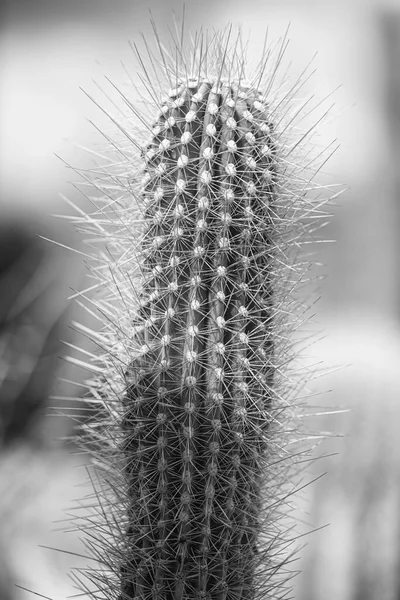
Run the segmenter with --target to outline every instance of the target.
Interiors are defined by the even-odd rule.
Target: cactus
[[[129,544],[132,558],[123,568],[123,598],[132,598],[156,591],[158,597],[206,597],[208,592],[222,599],[230,592],[244,599],[250,592],[259,527],[257,515],[260,498],[260,482],[271,405],[274,367],[272,326],[271,249],[273,244],[274,150],[271,127],[262,98],[250,87],[200,78],[184,82],[169,93],[170,102],[163,106],[145,156],[148,165],[142,195],[146,204],[143,249],[145,254],[143,296],[140,317],[145,327],[138,334],[143,354],[130,365],[123,423],[130,505]]]
[[[284,83],[274,84],[286,41],[285,37],[274,60],[266,51],[253,75],[245,77],[245,58],[240,35],[233,42],[230,30],[212,37],[198,33],[186,55],[182,36],[169,53],[155,34],[159,55],[148,49],[147,61],[140,53],[142,91],[134,104],[122,90],[118,91],[131,112],[129,121],[107,114],[122,135],[122,140],[105,139],[119,158],[94,171],[94,184],[85,170],[82,176],[104,196],[95,198],[96,212],[77,219],[101,246],[90,269],[97,295],[79,294],[102,322],[101,333],[76,325],[101,348],[89,363],[78,362],[92,372],[88,404],[106,414],[84,426],[102,474],[93,483],[99,507],[86,518],[90,527],[87,544],[100,567],[85,572],[95,591],[77,575],[80,587],[93,597],[123,600],[246,599],[286,597],[289,589],[291,549],[294,534],[283,516],[296,482],[289,476],[298,451],[296,429],[290,423],[299,392],[291,371],[294,335],[305,310],[299,315],[295,288],[311,264],[297,255],[322,213],[323,199],[310,197],[313,185],[305,164],[293,160],[300,141],[311,138],[311,131],[291,139],[292,104],[303,80],[284,91]],[[148,141],[142,144],[139,132],[151,132]],[[133,128],[132,119],[139,119],[142,130]]]

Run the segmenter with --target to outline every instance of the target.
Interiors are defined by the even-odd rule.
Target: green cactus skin
[[[89,551],[101,565],[84,573],[95,587],[95,592],[76,575],[82,590],[94,598],[126,600],[245,600],[287,597],[289,591],[292,531],[283,516],[296,484],[289,476],[298,451],[296,427],[291,424],[299,388],[288,367],[292,358],[291,336],[303,318],[294,290],[311,263],[295,256],[323,213],[321,197],[311,198],[313,174],[294,159],[294,151],[312,130],[286,142],[292,116],[289,107],[302,82],[285,91],[273,84],[287,39],[282,42],[275,60],[266,51],[254,76],[244,79],[244,59],[239,37],[233,44],[229,32],[211,37],[196,35],[189,57],[184,51],[181,39],[169,55],[156,37],[160,56],[150,53],[141,78],[154,103],[144,100],[145,112],[119,92],[131,112],[151,134],[144,146],[131,123],[109,116],[125,139],[111,143],[119,159],[95,172],[91,185],[103,194],[93,214],[78,217],[79,226],[108,247],[97,252],[90,271],[101,291],[92,299],[81,293],[103,324],[100,334],[79,326],[101,349],[87,367],[91,372],[89,404],[106,408],[106,417],[86,425],[101,476],[94,486],[99,507],[87,518]],[[155,122],[147,116],[159,112]],[[165,98],[166,82],[172,87]]]

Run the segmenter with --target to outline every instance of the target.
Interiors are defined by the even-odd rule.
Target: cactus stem
[[[102,322],[100,352],[92,359],[94,375],[88,383],[92,397],[105,403],[104,421],[89,423],[91,452],[97,454],[105,488],[97,493],[101,508],[95,518],[103,522],[97,555],[104,565],[87,576],[95,583],[91,597],[124,600],[252,600],[256,598],[283,598],[288,593],[291,527],[287,526],[286,501],[293,492],[292,469],[299,451],[296,443],[298,379],[292,377],[295,333],[308,312],[296,294],[300,284],[306,280],[311,261],[301,256],[303,246],[324,216],[321,185],[313,181],[325,154],[313,159],[308,150],[319,119],[300,136],[293,125],[310,110],[308,101],[298,106],[295,96],[303,81],[288,85],[277,78],[287,44],[286,34],[274,54],[266,49],[254,73],[248,72],[242,35],[233,40],[232,27],[216,35],[196,34],[188,54],[183,28],[168,50],[153,23],[157,53],[146,40],[144,55],[134,46],[141,70],[133,84],[135,100],[118,90],[130,118],[121,120],[109,115],[120,139],[105,138],[115,162],[93,172],[93,189],[103,193],[92,216],[79,214],[76,220],[102,244],[91,267],[93,297],[87,300]],[[296,156],[305,145],[306,162]]]

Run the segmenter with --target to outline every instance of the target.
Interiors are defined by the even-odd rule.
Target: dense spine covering
[[[199,79],[186,82],[170,92],[168,102],[163,106],[145,153],[146,167],[142,197],[145,205],[143,250],[145,254],[143,290],[140,317],[145,327],[137,334],[141,339],[141,356],[131,363],[128,376],[129,389],[125,397],[124,435],[132,524],[129,531],[132,559],[124,568],[122,598],[147,597],[151,592],[155,598],[251,598],[251,585],[244,585],[253,569],[259,528],[257,515],[272,392],[274,366],[272,328],[273,313],[270,274],[273,249],[274,225],[275,166],[272,127],[264,97],[251,86]]]
[[[79,584],[95,598],[126,600],[243,600],[286,597],[290,578],[288,526],[279,518],[294,487],[287,478],[295,456],[295,431],[287,432],[296,392],[288,367],[291,357],[290,334],[299,326],[293,289],[308,268],[294,256],[321,213],[322,201],[304,197],[313,187],[303,165],[297,165],[292,156],[300,140],[287,141],[289,108],[301,81],[288,91],[274,90],[275,74],[287,40],[282,43],[275,62],[267,52],[253,76],[244,79],[244,57],[228,34],[216,35],[212,40],[196,35],[190,56],[184,54],[182,41],[177,42],[173,57],[159,43],[159,57],[148,51],[149,70],[143,69],[142,81],[154,102],[143,101],[148,113],[159,111],[155,123],[120,91],[131,112],[150,132],[150,139],[143,145],[129,123],[111,117],[126,141],[111,142],[122,160],[95,172],[94,185],[104,196],[96,199],[97,212],[79,217],[95,241],[108,244],[96,256],[91,268],[98,294],[88,301],[103,325],[100,334],[79,326],[102,349],[86,368],[93,371],[88,402],[105,408],[107,416],[84,427],[91,432],[91,452],[99,451],[97,465],[103,474],[95,486],[99,507],[89,518],[89,546],[101,566],[84,574],[95,583],[95,591]],[[166,80],[172,87],[165,98]],[[133,149],[141,152],[135,162]]]

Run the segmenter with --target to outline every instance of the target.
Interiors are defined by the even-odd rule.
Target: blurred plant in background
[[[66,301],[59,297],[59,274],[55,268],[55,261],[51,250],[44,241],[35,236],[26,226],[5,220],[0,229],[0,396],[0,446],[6,447],[17,442],[31,440],[38,435],[37,427],[43,417],[55,374],[61,334],[66,324]]]
[[[51,246],[35,234],[35,223],[5,217],[0,227],[0,596],[1,600],[14,600],[17,590],[14,586],[24,551],[21,540],[28,536],[32,506],[37,506],[37,498],[48,488],[49,452],[53,452],[51,428],[45,426],[50,394],[54,386],[56,375],[59,370],[58,358],[61,347],[60,338],[65,337],[68,322],[65,290],[61,277],[67,271],[68,261],[53,251]],[[43,518],[36,514],[37,523]]]

